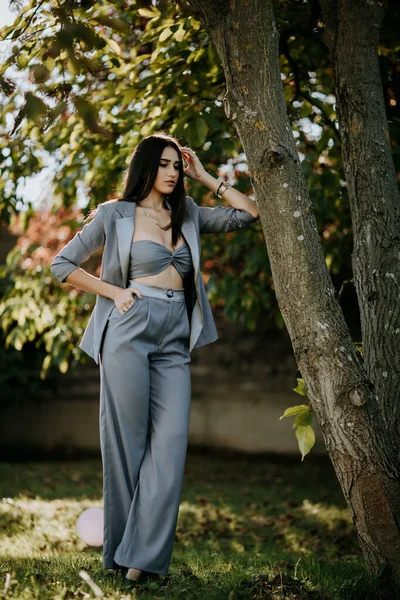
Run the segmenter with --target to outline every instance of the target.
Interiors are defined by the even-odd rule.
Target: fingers
[[[125,313],[134,303],[136,299],[137,298],[133,297],[131,302],[123,304],[121,308],[122,309],[118,309],[120,313],[121,314]],[[144,299],[140,291],[135,288],[127,288],[132,294],[133,296],[136,294],[140,299]]]
[[[187,147],[181,147],[181,151],[182,153],[187,155],[190,157],[194,157],[198,156],[196,154],[191,148]]]
[[[128,288],[134,293],[135,293],[142,299],[143,297],[140,291],[133,287],[132,288]]]
[[[135,300],[134,298],[133,302],[129,303],[128,305],[124,305],[120,311],[119,310],[120,314],[121,314],[125,313],[133,304]]]

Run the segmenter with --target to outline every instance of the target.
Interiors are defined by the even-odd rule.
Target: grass
[[[175,542],[169,575],[158,580],[150,580],[133,589],[116,573],[102,568],[102,548],[87,547],[76,534],[76,522],[79,515],[87,507],[102,507],[102,468],[100,459],[17,462],[0,462],[0,599],[25,600],[54,600],[95,598],[94,590],[78,573],[85,570],[104,593],[103,598],[125,600],[131,599],[244,600],[259,598],[309,600],[326,599],[335,600],[380,598],[379,587],[371,585],[364,569],[351,518],[329,459],[311,454],[300,464],[300,457],[254,456],[189,449]]]

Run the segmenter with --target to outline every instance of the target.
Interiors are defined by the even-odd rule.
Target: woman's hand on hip
[[[128,310],[133,304],[135,300],[132,296],[135,294],[139,296],[140,299],[142,299],[142,295],[140,291],[134,287],[128,288],[119,288],[116,292],[114,298],[115,305],[120,313],[122,314]]]

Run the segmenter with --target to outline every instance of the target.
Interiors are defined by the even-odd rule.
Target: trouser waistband
[[[143,293],[143,295],[167,300],[178,301],[182,301],[185,299],[184,290],[186,288],[169,288],[163,287],[153,286],[146,284],[133,280],[129,280],[128,287],[134,287]]]

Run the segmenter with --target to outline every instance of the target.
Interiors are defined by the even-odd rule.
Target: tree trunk
[[[398,268],[393,263],[395,255],[393,220],[395,213],[395,194],[385,191],[386,203],[376,206],[376,197],[382,198],[382,187],[366,200],[367,187],[358,203],[355,236],[357,290],[362,290],[361,300],[369,298],[364,312],[365,343],[368,356],[363,360],[355,348],[326,265],[313,211],[287,114],[279,66],[279,36],[273,15],[272,0],[239,2],[204,0],[189,0],[213,41],[223,64],[227,88],[224,104],[227,117],[233,120],[246,153],[266,242],[279,307],[286,324],[311,405],[318,419],[328,452],[352,515],[355,528],[370,574],[376,574],[382,562],[392,567],[392,589],[400,591],[400,494],[398,438],[394,439],[397,429],[393,425],[388,436],[388,417],[396,412],[392,383],[396,379],[387,361],[388,356],[396,357],[395,347],[384,348],[375,328],[365,320],[378,318],[381,325],[388,323],[384,333],[393,342],[396,338]],[[382,133],[375,146],[381,153],[379,162],[367,165],[376,180],[384,177],[384,170],[392,175],[390,149],[382,147],[380,141],[386,129],[380,124]],[[372,150],[358,138],[347,150],[358,166]],[[374,82],[371,102],[377,107],[383,103],[378,93],[381,84]],[[375,67],[368,77],[380,78]],[[351,101],[347,110],[352,116],[355,104]],[[369,276],[374,269],[379,269],[380,276]],[[372,307],[381,312],[372,317]],[[349,101],[345,93],[343,102]]]
[[[380,417],[375,424],[375,433],[379,440],[385,439],[399,465],[400,463],[400,315],[399,307],[400,207],[398,188],[391,154],[390,141],[379,68],[377,49],[380,29],[384,15],[383,6],[378,3],[367,3],[361,0],[320,0],[325,29],[323,37],[331,56],[335,80],[336,110],[340,126],[343,160],[351,209],[354,237],[352,260],[353,273],[359,305],[363,345],[364,367],[369,379],[373,383],[380,410]],[[388,495],[392,498],[385,510],[393,510],[399,515],[400,499],[396,480],[388,483]],[[362,538],[361,545],[366,544],[365,555],[371,571],[375,571],[384,557],[379,551],[368,552],[369,539]],[[365,524],[368,529],[375,527],[373,522]],[[367,520],[370,511],[366,510]]]

